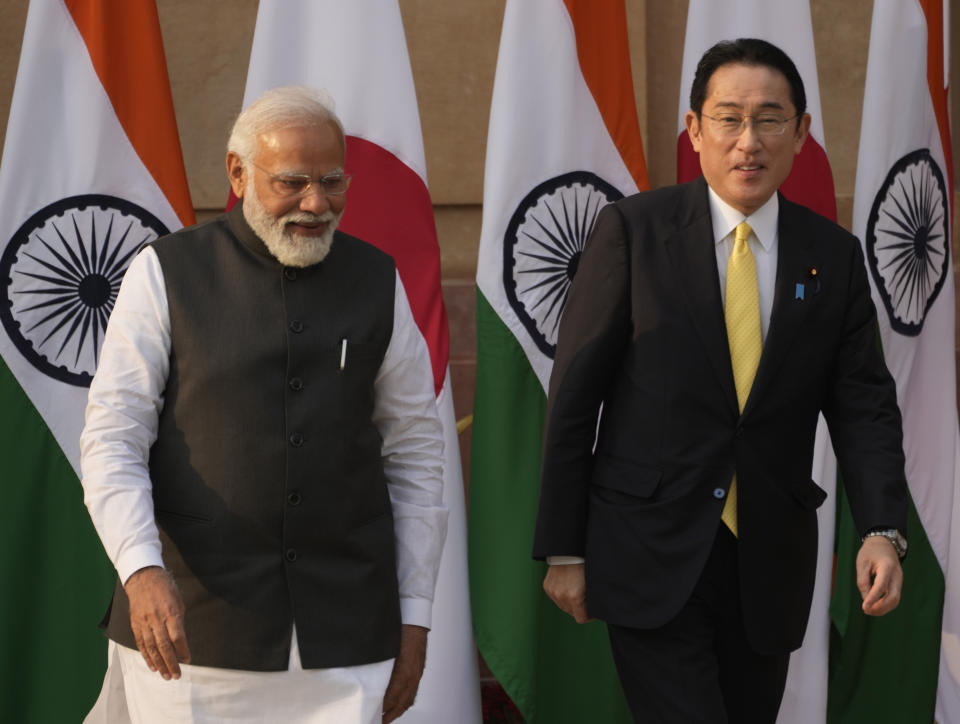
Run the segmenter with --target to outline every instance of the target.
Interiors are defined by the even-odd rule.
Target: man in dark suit
[[[543,588],[560,607],[581,623],[595,616],[607,622],[616,665],[635,719],[645,722],[774,722],[784,690],[789,652],[802,644],[813,591],[817,548],[817,509],[827,496],[810,478],[817,415],[827,420],[854,517],[863,539],[856,570],[865,614],[884,615],[899,603],[907,503],[901,427],[895,389],[878,347],[875,316],[859,242],[846,231],[777,193],[809,131],[802,80],[791,60],[774,45],[755,39],[718,43],[701,58],[693,84],[686,128],[700,158],[703,177],[689,184],[638,194],[611,205],[602,211],[579,266],[562,321],[549,395],[541,496],[533,554],[550,562]]]

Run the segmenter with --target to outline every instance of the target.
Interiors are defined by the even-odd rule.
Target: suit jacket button
[[[297,274],[295,270],[288,267],[284,269],[284,275],[287,279],[291,281],[296,280]]]
[[[713,495],[717,500],[722,499],[726,496],[726,492],[724,488],[719,487],[714,489]]]
[[[301,320],[294,320],[290,322],[289,327],[290,330],[295,333],[302,333],[304,326]]]
[[[304,442],[304,436],[300,433],[294,433],[290,435],[289,441],[292,446],[297,448],[302,446]]]
[[[293,491],[289,493],[287,498],[289,505],[293,506],[297,506],[301,504],[302,500],[301,492]]]
[[[285,553],[285,557],[287,561],[292,562],[296,561],[298,557],[298,554],[296,550],[292,548],[288,548]]]
[[[289,384],[290,389],[297,392],[303,390],[303,381],[298,377],[294,377],[290,379]]]

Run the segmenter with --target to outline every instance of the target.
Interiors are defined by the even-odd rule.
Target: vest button
[[[298,320],[294,320],[290,322],[289,327],[290,330],[295,333],[301,333],[304,327],[302,321]]]
[[[301,447],[304,443],[304,436],[300,433],[294,433],[290,435],[289,440],[290,444],[294,447]]]
[[[288,494],[287,499],[289,505],[293,506],[297,506],[301,504],[302,500],[301,494],[297,491],[293,491]]]
[[[284,269],[284,274],[285,278],[291,281],[296,280],[297,276],[296,270],[288,267]]]
[[[293,562],[297,560],[298,556],[296,549],[290,548],[286,550],[285,555],[286,561]]]
[[[726,497],[726,491],[722,488],[719,487],[714,489],[713,494],[714,497],[719,500]]]
[[[289,382],[289,386],[293,391],[297,392],[301,391],[304,385],[302,380],[298,377],[292,377]]]

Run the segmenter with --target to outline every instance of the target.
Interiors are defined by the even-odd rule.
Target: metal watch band
[[[881,536],[889,540],[893,546],[900,560],[904,559],[907,553],[908,545],[906,540],[899,530],[892,528],[886,529],[874,529],[867,532],[862,540],[874,536]]]

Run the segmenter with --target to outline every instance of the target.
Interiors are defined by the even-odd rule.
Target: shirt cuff
[[[119,555],[116,567],[121,583],[125,584],[132,574],[143,568],[153,566],[164,568],[159,540],[155,543],[144,543],[128,549]]]
[[[400,602],[401,620],[402,624],[406,624],[419,626],[430,629],[432,622],[432,601],[421,598],[409,598],[401,597]]]
[[[549,565],[565,565],[582,564],[586,561],[583,557],[566,555],[554,555],[552,556],[547,556],[546,560]]]

